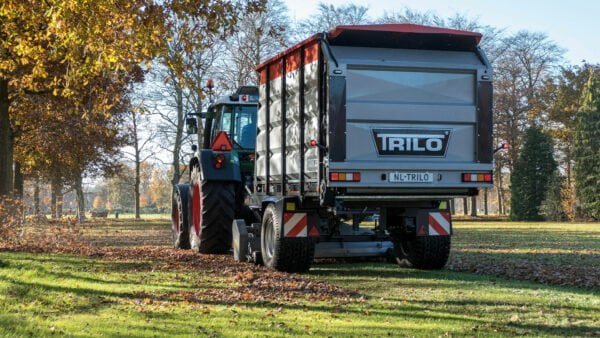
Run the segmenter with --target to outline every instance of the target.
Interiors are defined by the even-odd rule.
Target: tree
[[[543,202],[542,203],[540,210],[543,215],[545,219],[553,221],[563,221],[565,218],[565,213],[563,210],[563,186],[565,182],[564,178],[560,176],[559,172],[555,171],[550,180],[547,192]]]
[[[152,203],[160,210],[168,210],[171,206],[171,186],[167,171],[157,168],[152,172],[152,176],[150,182],[149,189],[149,193]]]
[[[297,33],[300,40],[316,33],[329,31],[336,26],[341,25],[356,25],[368,23],[370,20],[368,16],[368,7],[354,4],[341,5],[337,6],[321,2],[318,5],[317,14],[310,17],[299,24],[297,28],[298,32]]]
[[[582,65],[561,67],[559,73],[555,76],[548,79],[545,83],[540,94],[540,98],[543,102],[546,113],[543,117],[546,128],[549,132],[558,142],[558,149],[561,154],[561,161],[565,169],[567,183],[569,186],[572,182],[573,148],[577,113],[581,110],[582,98],[583,90],[590,76],[591,71],[598,73],[599,65],[595,65],[584,63]]]
[[[546,196],[550,183],[551,179],[557,169],[557,164],[553,157],[553,149],[552,140],[550,136],[542,131],[540,127],[535,126],[529,128],[526,132],[523,145],[511,176],[511,193],[512,191],[510,217],[514,220],[538,220],[541,218],[540,213],[540,207]]]
[[[135,183],[135,169],[121,162],[122,169],[113,175],[107,177],[102,188],[104,194],[106,195],[107,205],[110,204],[110,208],[107,206],[108,209],[124,212],[132,212],[135,208],[135,195],[132,188]]]
[[[156,133],[152,130],[148,115],[144,115],[143,112],[135,107],[131,107],[128,116],[128,125],[127,125],[131,151],[127,150],[123,151],[129,161],[132,161],[134,165],[134,209],[135,219],[140,219],[141,197],[141,193],[140,189],[142,177],[142,166],[150,158],[156,155],[151,146],[151,142],[155,137]]]
[[[288,45],[292,34],[292,29],[285,4],[280,0],[273,0],[268,2],[264,10],[260,12],[248,12],[241,16],[235,25],[233,33],[224,43],[222,56],[216,65],[216,69],[219,86],[219,90],[229,92],[233,91],[242,85],[258,85],[258,76],[255,68],[263,61],[279,52]]]
[[[133,73],[165,50],[165,45],[169,40],[164,38],[172,25],[170,18],[189,16],[194,18],[193,24],[200,23],[195,31],[196,40],[207,34],[229,30],[241,8],[259,8],[263,1],[248,2],[246,6],[237,2],[221,0],[161,1],[133,0],[97,1],[62,0],[4,0],[0,6],[0,196],[12,191],[13,143],[18,123],[13,122],[16,115],[22,115],[29,121],[27,111],[14,106],[23,95],[44,94],[65,98],[75,98],[87,92],[90,78],[103,77],[108,74],[113,78]],[[186,66],[175,61],[172,68],[181,69]],[[194,45],[186,44],[188,49]]]
[[[98,1],[59,0],[51,1],[34,0],[30,1],[6,0],[0,6],[0,149],[0,196],[12,190],[13,143],[17,124],[13,121],[16,115],[22,115],[27,119],[27,111],[13,106],[23,95],[46,94],[68,98],[84,93],[82,87],[88,84],[89,78],[108,73],[128,73],[155,53],[162,43],[160,28],[164,26],[162,16],[164,9],[160,6],[149,5],[144,0],[102,2]]]
[[[98,195],[94,198],[92,206],[95,209],[100,209],[104,207],[105,203],[102,197],[103,196]]]
[[[581,209],[584,214],[595,219],[600,219],[600,77],[594,72],[590,72],[590,77],[583,91],[581,111],[577,115],[577,122],[575,134],[574,154],[575,162],[575,187],[578,199],[581,205]]]

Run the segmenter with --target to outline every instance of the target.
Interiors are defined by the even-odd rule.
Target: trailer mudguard
[[[416,236],[452,236],[452,227],[451,214],[449,210],[431,209],[422,209],[418,210],[416,222],[417,223]]]
[[[281,236],[287,238],[303,238],[310,237],[312,238],[319,237],[318,222],[318,215],[311,210],[304,210],[301,208],[301,204],[297,196],[283,197],[284,198],[272,197],[265,198],[262,202],[262,207],[264,211],[269,204],[274,204],[277,213],[281,215],[281,219],[283,223],[281,227]]]
[[[199,150],[199,164],[201,168],[202,181],[226,181],[241,182],[241,174],[239,158],[237,152],[233,151],[229,152],[217,152],[209,149]],[[216,157],[219,155],[224,156],[225,160],[220,168],[215,168]]]

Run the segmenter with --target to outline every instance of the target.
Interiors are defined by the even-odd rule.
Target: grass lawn
[[[392,264],[375,262],[361,263],[319,263],[306,275],[290,275],[270,272],[263,268],[234,263],[230,257],[199,255],[167,248],[168,225],[164,222],[122,222],[93,223],[84,230],[89,240],[104,251],[83,256],[48,253],[0,252],[0,336],[48,335],[55,334],[77,336],[274,336],[289,335],[352,336],[524,335],[600,335],[600,291],[597,287],[578,288],[496,277],[497,271],[473,270],[478,273],[454,271],[421,271],[399,268]],[[469,223],[457,223],[452,269],[461,264],[465,269],[478,266],[475,262],[484,259],[486,263],[526,260],[550,268],[564,264],[575,265],[583,257],[585,265],[598,263],[600,226],[596,225],[521,224]]]

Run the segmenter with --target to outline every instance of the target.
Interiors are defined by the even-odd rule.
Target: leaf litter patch
[[[199,288],[191,290],[147,293],[141,292],[132,294],[137,303],[144,304],[148,298],[153,302],[164,301],[182,301],[198,303],[233,304],[241,302],[264,303],[286,303],[303,300],[342,303],[366,299],[356,291],[342,288],[308,275],[283,273],[247,263],[241,263],[234,261],[231,255],[208,255],[196,253],[189,250],[180,250],[164,246],[133,245],[118,247],[96,245],[87,239],[81,227],[63,224],[46,224],[43,231],[29,232],[17,243],[0,242],[0,251],[69,254],[112,262],[140,263],[131,271],[155,271],[193,273],[203,274],[210,280],[218,280],[228,287],[217,287]]]

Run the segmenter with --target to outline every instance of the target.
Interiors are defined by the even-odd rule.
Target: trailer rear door
[[[334,46],[333,53],[345,67],[345,112],[346,124],[345,155],[343,163],[331,163],[332,168],[385,170],[377,173],[409,172],[437,173],[449,170],[482,170],[477,157],[478,103],[478,80],[486,69],[475,52],[412,50]]]

